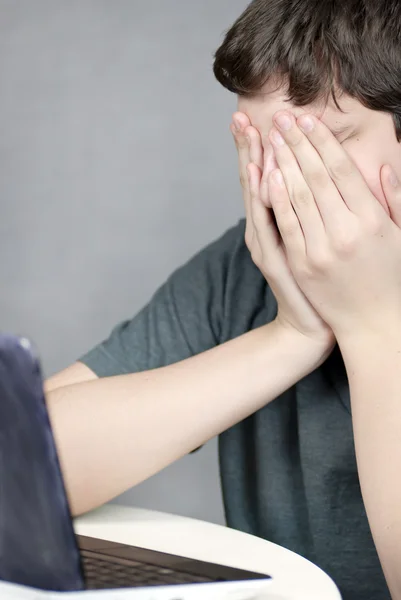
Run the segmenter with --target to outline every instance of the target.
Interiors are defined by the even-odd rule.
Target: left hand
[[[303,133],[300,128],[305,116],[296,119],[290,112],[284,111],[293,123],[289,131],[273,128],[269,136],[275,148],[276,159],[284,179],[284,185],[274,184],[274,171],[269,178],[271,203],[286,250],[289,264],[298,284],[317,311],[333,331],[336,337],[369,330],[378,333],[385,327],[390,328],[401,322],[401,184],[394,188],[390,182],[391,166],[383,166],[380,177],[390,212],[389,216],[370,189],[357,167],[326,126],[313,115],[309,115],[314,125],[313,130]],[[279,131],[286,143],[280,146],[274,140],[274,131]]]

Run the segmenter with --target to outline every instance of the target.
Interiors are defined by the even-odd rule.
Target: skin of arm
[[[343,355],[350,387],[356,453],[362,493],[370,525],[382,566],[393,600],[401,600],[401,408],[401,317],[399,322],[393,322],[390,327],[377,333],[361,332],[352,332],[352,336],[345,336],[338,341]]]
[[[321,365],[333,349],[291,329],[273,322],[206,352],[169,366],[143,372],[99,379],[84,365],[75,365],[50,380],[47,384],[47,404],[71,507],[72,513],[78,515],[97,507],[149,477],[261,408]],[[70,381],[75,372],[81,381]],[[56,381],[61,382],[62,387],[54,388]]]
[[[400,437],[401,415],[401,187],[396,176],[398,170],[390,164],[381,164],[379,181],[388,211],[384,208],[358,167],[322,121],[311,114],[296,117],[288,111],[280,111],[272,118],[283,135],[284,144],[276,135],[279,131],[271,131],[270,138],[276,145],[276,158],[283,175],[283,185],[277,185],[271,195],[271,201],[278,225],[283,237],[290,266],[298,285],[334,333],[343,356],[349,382],[356,453],[362,494],[374,541],[393,600],[401,600],[401,446]],[[394,126],[391,115],[386,115],[387,127]],[[387,139],[395,141],[393,128]]]
[[[72,384],[83,383],[83,382],[97,379],[97,375],[89,368],[84,364],[80,362],[76,362],[70,366],[46,380],[44,387],[45,395],[55,390]]]

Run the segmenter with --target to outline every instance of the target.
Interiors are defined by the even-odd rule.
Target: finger
[[[300,209],[305,208],[309,190],[320,217],[330,238],[335,238],[342,232],[350,216],[350,209],[344,201],[335,183],[331,178],[327,168],[317,150],[298,126],[294,116],[289,112],[284,113],[289,119],[292,127],[288,130],[280,130],[281,137],[285,140],[284,146],[276,145],[274,135],[279,132],[274,128],[270,131],[269,138],[275,146],[276,157],[288,188],[290,196],[299,219],[301,219]],[[302,228],[306,224],[301,221]],[[273,120],[277,123],[275,115]]]
[[[250,120],[245,114],[238,112],[233,114],[233,122],[234,124],[231,128],[239,154],[240,162],[241,174],[247,181],[247,176],[246,167],[249,162],[250,157],[249,150],[249,145],[245,131],[250,127]]]
[[[287,144],[279,145],[276,143],[274,135],[277,131],[274,127],[270,133],[270,139],[275,145],[275,151],[276,159],[284,179],[287,194],[301,226],[305,242],[307,255],[311,257],[318,256],[322,248],[327,245],[328,236],[315,198],[298,163],[293,151]],[[336,194],[339,193],[332,184]]]
[[[238,153],[239,177],[242,190],[245,209],[246,220],[245,237],[247,244],[250,243],[253,235],[252,228],[252,220],[250,212],[250,199],[249,184],[247,172],[247,166],[250,161],[249,145],[245,134],[245,130],[250,124],[249,119],[241,113],[234,113],[233,118],[234,124],[230,128],[234,138]]]
[[[278,228],[287,251],[289,263],[295,259],[302,260],[306,254],[306,248],[305,239],[297,216],[292,205],[285,183],[283,176],[280,170],[274,170],[268,179],[270,197]],[[282,181],[280,184],[276,178],[279,173],[282,177]]]
[[[263,256],[266,257],[269,262],[267,269],[273,270],[278,256],[278,250],[281,246],[281,242],[277,228],[273,216],[272,210],[265,207],[262,202],[260,196],[261,171],[259,167],[253,164],[248,164],[248,173],[250,185],[251,207],[251,212],[254,230],[258,243],[262,251]]]
[[[264,170],[263,169],[263,150],[261,142],[261,138],[259,132],[253,127],[251,126],[246,128],[245,133],[247,138],[249,150],[250,162],[257,166],[260,171]],[[250,194],[250,199],[251,211],[252,209],[252,197]],[[253,225],[253,235],[255,235],[254,224]],[[257,188],[260,189],[260,184]],[[250,187],[250,181],[249,184]]]
[[[303,133],[305,137],[314,147],[322,160],[330,178],[340,193],[332,197],[330,202],[332,209],[338,212],[342,206],[347,206],[350,211],[359,216],[364,217],[370,208],[374,215],[377,209],[377,200],[371,192],[363,176],[349,155],[323,122],[312,115],[307,114],[298,118],[296,126],[299,133]],[[300,126],[305,125],[305,119],[310,119],[313,128],[308,132],[304,126],[301,132]],[[304,141],[299,147],[299,155],[297,159],[302,157],[301,145],[305,147]],[[321,188],[321,175],[316,180]],[[302,168],[306,167],[306,156]],[[327,205],[327,212],[329,212],[330,205]],[[328,216],[328,223],[332,216]]]
[[[271,204],[269,196],[269,184],[268,182],[270,174],[278,167],[273,147],[269,138],[268,134],[263,136],[262,141],[262,145],[264,153],[264,162],[262,179],[261,186],[261,198],[263,203],[266,207],[271,208]]]
[[[238,111],[233,114],[233,121],[239,131],[244,132],[245,128],[251,125],[249,117],[244,113]]]
[[[245,129],[245,134],[248,140],[249,150],[250,162],[256,165],[263,172],[263,150],[260,133],[256,128],[250,126]]]
[[[386,200],[389,212],[389,216],[396,225],[401,229],[401,186],[399,181],[394,185],[391,180],[391,175],[394,170],[387,164],[381,171],[381,177],[382,185]]]
[[[250,212],[250,202],[249,183],[246,171],[246,165],[250,162],[249,157],[249,149],[243,135],[236,129],[234,125],[231,125],[230,129],[233,135],[238,154],[238,160],[239,178],[242,191],[246,219],[245,230],[245,240],[248,247],[250,247],[253,235],[253,229],[252,220]]]

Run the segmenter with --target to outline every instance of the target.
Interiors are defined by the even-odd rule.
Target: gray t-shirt
[[[227,525],[266,539],[290,549],[311,560],[329,574],[338,585],[345,600],[391,600],[371,534],[360,490],[354,446],[349,390],[344,364],[337,345],[332,354],[322,366],[258,412],[219,436],[219,455],[223,495]],[[253,263],[244,242],[245,221],[241,222],[175,272],[157,292],[151,301],[137,316],[117,326],[108,339],[80,359],[100,377],[142,371],[170,364],[207,350],[273,320],[278,312],[276,300],[260,271]]]

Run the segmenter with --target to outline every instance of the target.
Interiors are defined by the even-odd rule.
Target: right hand
[[[246,215],[245,241],[253,261],[265,277],[278,303],[278,310],[276,321],[278,325],[295,330],[323,346],[327,350],[331,351],[336,342],[333,332],[311,305],[295,281],[288,263],[283,243],[276,224],[269,200],[269,175],[277,166],[270,143],[268,148],[263,148],[260,132],[251,125],[249,118],[244,113],[238,112],[232,117],[242,126],[238,132],[233,124],[230,128],[238,151],[239,159],[240,180],[243,192]]]

